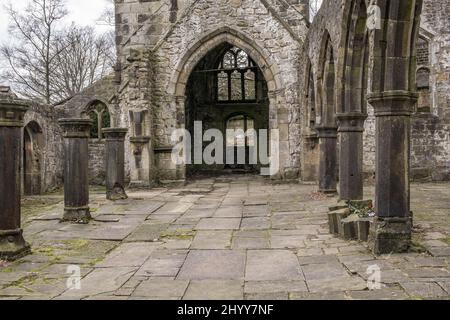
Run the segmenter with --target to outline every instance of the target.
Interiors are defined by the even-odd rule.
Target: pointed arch
[[[170,83],[166,93],[180,97],[185,95],[187,83],[192,72],[197,64],[208,52],[225,42],[240,48],[244,50],[255,62],[259,67],[264,75],[268,88],[269,92],[275,92],[283,87],[283,82],[277,70],[276,63],[270,57],[270,53],[266,51],[253,40],[242,33],[229,27],[223,27],[206,35],[199,41],[187,50],[183,57],[179,62],[172,75]]]
[[[368,37],[369,35],[367,27],[367,8],[365,0],[352,0],[351,14],[349,16],[348,29],[346,39],[344,72],[343,100],[339,113],[346,113],[355,112],[365,114],[367,110],[368,69],[369,48]]]
[[[325,31],[322,41],[316,90],[316,104],[321,126],[332,127],[336,126],[336,87],[335,89],[336,81],[336,77],[335,56],[333,46],[329,32]]]

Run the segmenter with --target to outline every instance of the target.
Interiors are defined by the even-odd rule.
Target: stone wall
[[[89,141],[89,183],[95,185],[105,185],[106,174],[105,145],[105,140],[91,139]]]
[[[40,167],[41,192],[48,192],[56,189],[62,185],[63,179],[63,155],[62,132],[57,122],[58,114],[52,106],[30,102],[30,109],[25,115],[24,122],[26,126],[33,122],[37,123],[43,136],[42,143],[38,151],[39,155]],[[22,162],[22,169],[24,165]]]
[[[449,21],[450,9],[450,0],[424,0],[422,19],[422,35],[429,43],[430,92],[431,112],[415,115],[413,123],[413,133],[412,158],[413,176],[419,179],[444,180],[450,180],[450,25]]]

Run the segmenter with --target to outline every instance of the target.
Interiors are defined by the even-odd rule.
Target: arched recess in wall
[[[304,74],[304,86],[303,90],[304,96],[303,100],[304,110],[302,124],[302,134],[304,146],[302,154],[302,166],[301,177],[303,181],[317,181],[318,177],[318,163],[319,152],[318,154],[319,136],[316,127],[318,121],[316,111],[316,89],[313,68],[310,60],[308,58]]]
[[[336,127],[336,92],[335,88],[336,80],[336,74],[334,54],[331,38],[328,32],[326,31],[323,38],[322,43],[319,68],[319,74],[321,78],[317,80],[317,93],[316,97],[318,110],[320,122],[316,124],[321,127]]]
[[[381,29],[371,32],[371,37],[374,43],[371,49],[371,65],[369,78],[371,79],[369,91],[375,95],[381,92],[395,91],[412,92],[416,92],[416,73],[417,69],[416,56],[417,43],[419,38],[420,22],[420,18],[423,0],[407,0],[403,1],[389,0],[378,0],[377,4],[381,12]]]
[[[325,31],[322,42],[319,64],[319,69],[318,73],[321,78],[317,80],[317,90],[316,99],[319,103],[315,104],[320,108],[320,123],[316,124],[319,135],[319,145],[320,149],[319,156],[319,191],[323,193],[332,194],[337,193],[337,177],[338,167],[337,138],[336,105],[336,79],[334,53],[331,38],[328,32]]]
[[[268,105],[266,109],[270,115],[266,129],[278,129],[279,125],[278,120],[278,106],[284,105],[284,96],[282,91],[284,82],[280,75],[276,62],[272,59],[270,51],[259,44],[254,40],[242,33],[229,27],[224,27],[207,34],[199,41],[189,48],[174,68],[174,71],[167,89],[167,95],[173,97],[176,104],[178,124],[179,127],[183,127],[193,119],[191,115],[187,112],[189,100],[187,93],[189,80],[194,71],[213,51],[216,57],[223,53],[231,47],[235,47],[245,52],[251,59],[254,63],[254,67],[258,70],[257,76],[262,87],[266,93],[261,99]],[[186,169],[178,166],[176,171],[181,172]],[[258,96],[257,92],[256,103],[260,102]],[[206,90],[214,90],[212,86]],[[281,166],[279,172],[284,172]],[[281,152],[280,158],[284,156]],[[285,157],[289,157],[286,153]]]
[[[224,156],[214,153],[217,157],[214,163],[197,158],[194,164],[187,166],[187,177],[202,173],[219,173],[224,170],[251,173],[255,173],[260,166],[257,158],[255,144],[262,148],[261,141],[256,142],[253,130],[269,129],[269,102],[267,84],[262,71],[251,56],[243,49],[224,41],[210,50],[197,64],[190,75],[186,88],[186,97],[184,106],[185,126],[190,133],[192,137],[198,136],[195,129],[200,121],[202,125],[203,133],[210,129],[221,131],[224,141]],[[237,134],[236,139],[230,139],[228,130],[233,130],[232,135]],[[208,152],[208,144],[204,144],[202,152]],[[236,146],[230,145],[230,141],[236,142]],[[191,150],[195,149],[194,142]],[[192,157],[197,153],[192,152]],[[268,146],[264,145],[266,151]]]
[[[347,42],[345,55],[344,90],[344,101],[338,113],[354,113],[367,114],[367,109],[368,72],[368,60],[369,56],[367,20],[367,8],[364,0],[354,0],[352,3],[352,9],[348,24]]]
[[[315,128],[317,123],[316,106],[316,94],[315,89],[314,76],[311,62],[308,61],[305,74],[305,99],[306,111],[305,118],[306,122],[305,124],[306,134],[315,136],[316,134]]]
[[[42,181],[43,159],[43,154],[45,146],[45,142],[41,126],[35,121],[31,121],[24,127],[23,158],[23,167],[24,189],[25,195],[38,195],[42,193]]]
[[[90,138],[99,140],[103,139],[102,129],[111,127],[111,115],[109,110],[107,104],[99,100],[94,100],[88,104],[83,113],[93,121],[93,125],[91,129]]]

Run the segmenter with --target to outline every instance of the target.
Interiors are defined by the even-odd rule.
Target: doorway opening
[[[196,175],[209,175],[229,173],[256,173],[261,166],[258,157],[254,156],[261,146],[256,133],[269,129],[269,110],[268,87],[262,71],[249,54],[244,50],[229,43],[225,42],[210,51],[196,66],[190,76],[186,87],[185,124],[192,137],[194,137],[194,124],[201,122],[203,134],[210,129],[219,130],[224,138],[223,145],[223,163],[207,164],[192,164],[187,166],[186,171],[188,177]],[[203,142],[203,151],[211,143]],[[230,135],[228,130],[233,130],[236,134]],[[191,149],[194,150],[194,141]],[[268,150],[266,145],[263,150]],[[243,159],[240,155],[245,155]]]

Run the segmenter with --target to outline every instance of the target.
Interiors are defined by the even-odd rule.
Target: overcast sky
[[[96,24],[97,19],[100,17],[106,7],[111,4],[108,0],[66,0],[67,8],[69,12],[69,16],[66,19],[65,23],[70,24],[72,21],[79,25],[89,25],[96,26],[99,32],[106,31],[109,27]],[[18,9],[26,7],[30,0],[0,0],[0,42],[9,41],[8,32],[8,16],[5,12],[4,5],[10,2],[13,4],[13,7]]]

